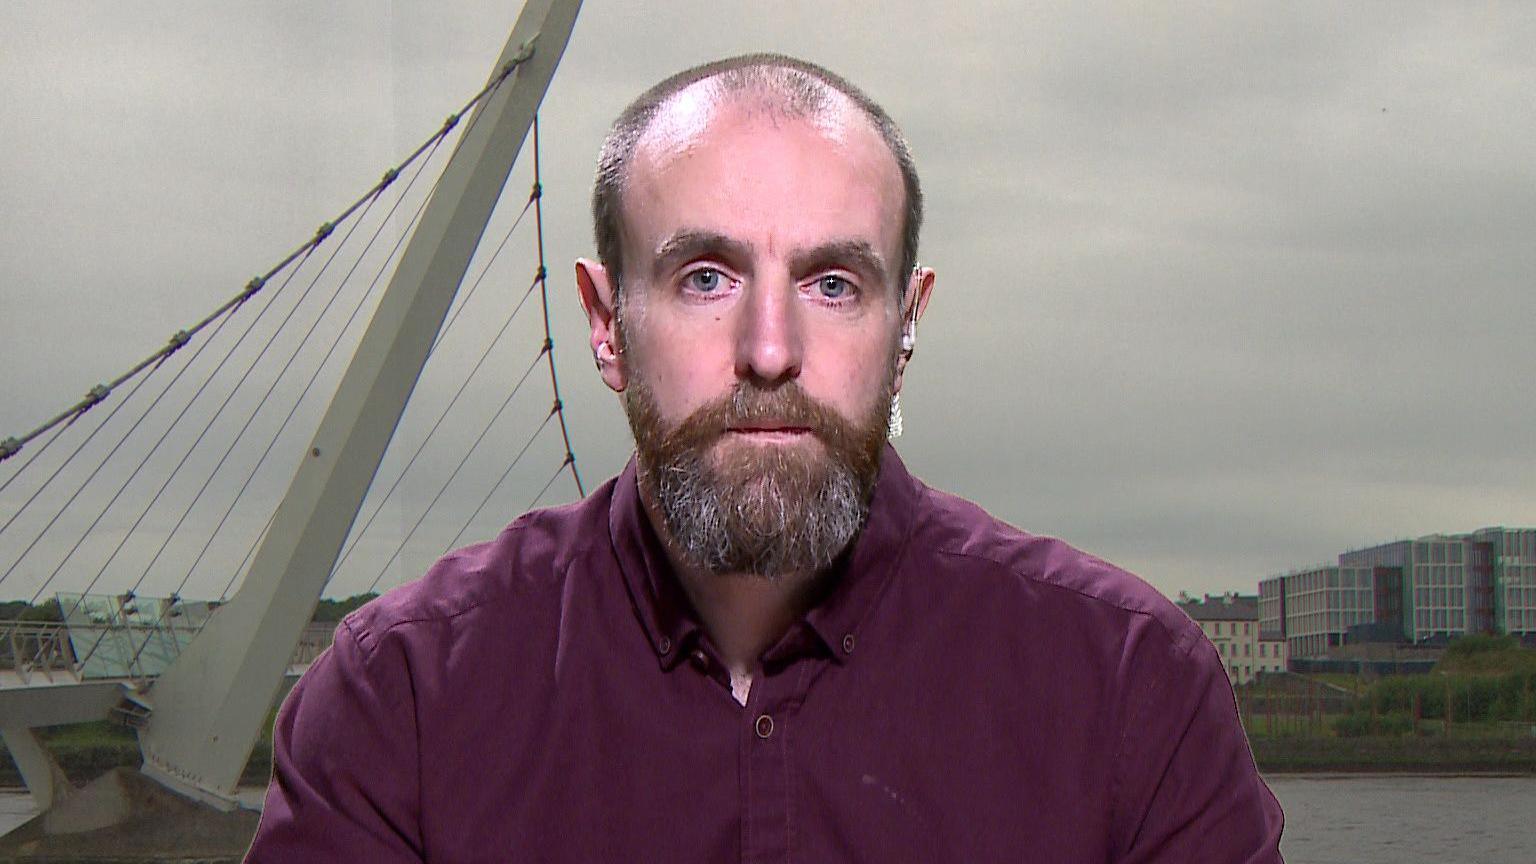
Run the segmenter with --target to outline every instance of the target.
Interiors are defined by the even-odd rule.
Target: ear
[[[622,392],[627,387],[627,377],[624,370],[623,349],[618,336],[615,298],[608,272],[602,264],[588,259],[578,259],[575,263],[576,279],[580,303],[588,319],[591,330],[590,345],[603,382],[616,392]]]
[[[935,282],[935,272],[932,268],[919,266],[911,273],[902,304],[901,329],[898,334],[898,338],[910,328],[915,345],[916,337],[916,325],[926,310]],[[900,392],[906,367],[911,355],[905,351],[898,353],[894,388],[895,392]]]

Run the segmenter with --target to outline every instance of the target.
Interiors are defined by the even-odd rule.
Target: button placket
[[[742,740],[745,776],[743,810],[743,860],[760,861],[788,861],[787,742],[784,737],[786,717],[782,693],[762,693],[761,701],[747,711],[745,736]],[[758,690],[771,682],[759,681],[754,684],[753,695],[758,696]]]

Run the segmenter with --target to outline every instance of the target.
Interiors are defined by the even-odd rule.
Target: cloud
[[[921,257],[941,274],[903,400],[909,423],[900,449],[918,473],[1028,528],[1059,534],[1136,570],[1165,591],[1253,590],[1259,576],[1329,558],[1344,548],[1427,531],[1536,522],[1536,405],[1526,395],[1535,363],[1536,255],[1526,237],[1536,217],[1530,150],[1536,19],[1520,10],[1396,4],[1172,7],[1067,3],[882,5],[672,3],[664,15],[642,4],[587,5],[543,110],[545,211],[556,354],[575,450],[589,484],[619,470],[630,447],[615,400],[591,375],[568,262],[591,249],[587,204],[592,162],[607,122],[644,86],[688,64],[746,50],[781,49],[832,66],[885,102],[910,135],[930,202]],[[0,360],[9,372],[0,435],[26,429],[220,301],[362,191],[482,83],[517,10],[489,3],[454,8],[406,2],[218,10],[165,3],[99,7],[87,16],[62,16],[43,5],[8,4],[0,14],[9,39],[0,94],[13,123],[0,173],[8,205],[0,215]],[[446,403],[473,350],[424,378],[413,415]],[[411,479],[392,530],[404,532],[438,485]],[[476,414],[427,463],[447,473],[475,432]],[[498,506],[515,510],[546,479],[531,471]],[[484,338],[498,320],[491,304],[464,327]],[[486,480],[497,462],[495,447],[471,470]],[[465,488],[449,504],[466,512],[481,493]],[[419,567],[431,549],[412,551],[397,573]],[[528,177],[517,173],[507,195],[520,200]],[[483,410],[507,374],[473,400]]]

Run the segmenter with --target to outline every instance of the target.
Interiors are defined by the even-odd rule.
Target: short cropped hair
[[[842,94],[861,110],[894,156],[902,176],[905,201],[902,225],[902,267],[896,271],[898,293],[904,294],[908,275],[915,265],[923,211],[920,185],[911,152],[900,130],[884,109],[851,83],[819,65],[780,54],[754,53],[715,61],[679,72],[656,84],[628,105],[615,121],[602,146],[592,196],[594,235],[599,259],[611,277],[617,299],[621,297],[623,266],[621,248],[622,199],[628,169],[635,149],[661,108],[675,95],[695,83],[707,80],[717,83],[725,94],[752,94],[764,96],[773,107],[796,116],[813,116],[828,109],[829,90]]]

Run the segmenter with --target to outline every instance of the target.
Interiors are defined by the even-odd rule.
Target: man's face
[[[624,198],[622,327],[625,403],[635,432],[644,484],[678,542],[708,569],[778,575],[825,566],[858,530],[873,482],[896,378],[896,346],[901,316],[899,263],[903,188],[894,158],[870,124],[852,106],[810,118],[787,117],[745,100],[719,104],[686,90],[653,124],[633,156]]]

